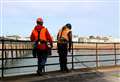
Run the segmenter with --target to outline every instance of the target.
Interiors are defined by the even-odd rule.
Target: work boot
[[[69,73],[70,71],[67,67],[64,71],[65,73]]]
[[[41,70],[37,70],[37,74],[40,76],[42,76],[42,71]]]
[[[68,73],[71,71],[67,69],[65,71]]]

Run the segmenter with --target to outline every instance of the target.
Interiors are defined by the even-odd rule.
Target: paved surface
[[[79,70],[75,70],[68,73],[54,72],[44,74],[46,75],[40,76],[39,76],[35,74],[23,76],[16,77],[6,78],[5,79],[0,81],[1,82],[120,82],[120,69],[113,69],[108,71],[102,70],[101,69],[97,71],[93,70],[92,70],[88,72]]]

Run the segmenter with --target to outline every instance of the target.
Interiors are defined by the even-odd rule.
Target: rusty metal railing
[[[101,43],[89,42],[85,43],[81,42],[73,42],[72,50],[71,55],[68,55],[68,57],[71,57],[71,61],[70,61],[67,63],[72,65],[71,69],[75,69],[75,64],[86,63],[94,62],[96,68],[100,67],[99,63],[102,62],[106,62],[113,61],[115,66],[120,65],[120,63],[116,63],[120,61],[120,57],[119,59],[120,53],[120,43]],[[12,60],[17,59],[15,60],[24,59],[31,59],[34,57],[24,57],[24,55],[29,54],[33,53],[32,52],[32,42],[30,41],[13,40],[6,40],[2,39],[1,41],[0,39],[0,54],[1,68],[0,66],[1,74],[1,78],[5,77],[4,75],[4,71],[9,69],[20,68],[35,67],[38,65],[33,65],[17,66],[16,67],[14,66],[7,67],[6,68],[5,63],[7,60]],[[80,61],[75,60],[75,58],[84,57],[88,57],[86,56],[95,57],[95,60],[83,60],[85,61],[79,60]],[[99,58],[102,56],[112,56],[110,55],[114,56],[113,58],[109,59],[100,60]],[[55,63],[47,64],[46,65],[46,66],[55,65],[59,65],[59,63],[53,62]],[[52,50],[57,50],[56,40],[54,43],[54,46]],[[58,55],[53,55],[55,56],[49,56],[49,58],[55,58],[57,57],[58,59]],[[103,54],[105,53],[101,53],[99,52],[103,50],[103,51],[107,51],[107,53]],[[81,50],[85,52],[83,54],[81,51]],[[91,53],[89,53],[89,52],[90,49],[90,52],[93,52]],[[110,52],[112,51],[112,53],[108,53]],[[80,53],[77,53],[78,52]]]

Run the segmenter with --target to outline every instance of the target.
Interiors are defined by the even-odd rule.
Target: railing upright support
[[[99,64],[98,55],[98,43],[96,43],[96,69],[98,69],[98,62]]]
[[[13,55],[13,49],[12,40],[10,40],[11,50],[11,54],[12,60],[14,56]]]
[[[74,61],[73,50],[73,41],[72,43],[72,71],[74,68]]]
[[[1,66],[2,69],[1,78],[5,77],[4,76],[4,39],[0,40],[2,41],[2,68]]]
[[[117,60],[116,49],[116,43],[114,43],[114,50],[115,62],[115,67],[117,64]]]
[[[18,42],[16,40],[17,43],[15,43],[15,46],[16,58],[18,57],[18,52],[17,47],[18,49],[17,45],[18,46]]]

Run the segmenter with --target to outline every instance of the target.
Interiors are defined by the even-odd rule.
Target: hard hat
[[[37,17],[37,22],[43,22],[43,20],[40,16],[38,19]]]
[[[70,30],[72,27],[70,23],[67,23],[66,25]]]

